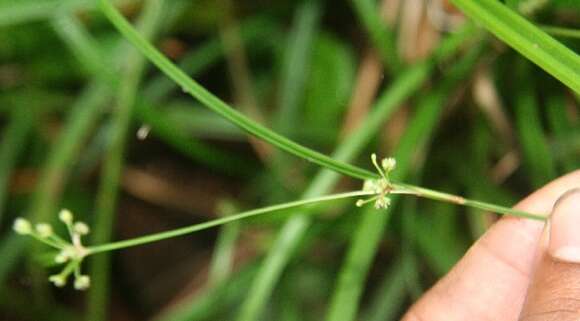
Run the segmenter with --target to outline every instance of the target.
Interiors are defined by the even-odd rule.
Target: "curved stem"
[[[231,107],[199,84],[174,64],[141,35],[135,29],[108,0],[100,0],[100,7],[109,20],[119,31],[128,40],[146,57],[170,78],[176,82],[187,93],[198,100],[207,107],[230,121],[248,132],[286,151],[304,159],[352,177],[362,179],[372,178],[376,175],[364,169],[334,159],[328,156],[297,143],[257,123]]]

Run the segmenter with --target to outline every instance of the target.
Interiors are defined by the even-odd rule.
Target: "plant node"
[[[377,159],[377,155],[373,153],[371,157],[372,162],[381,178],[376,179],[371,179],[365,180],[363,187],[363,191],[371,192],[374,195],[367,199],[361,199],[357,200],[356,205],[360,207],[370,202],[374,202],[374,207],[377,209],[385,209],[389,207],[391,203],[391,201],[388,195],[394,188],[390,180],[390,173],[396,168],[396,160],[390,157],[382,159],[380,167]]]

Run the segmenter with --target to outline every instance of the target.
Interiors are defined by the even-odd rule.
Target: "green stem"
[[[30,236],[36,240],[47,245],[56,249],[61,250],[62,248],[63,247],[54,242],[45,238],[43,238],[34,233],[31,233]]]
[[[360,191],[353,191],[344,193],[334,194],[326,196],[296,201],[266,207],[252,210],[206,222],[190,226],[168,231],[153,234],[135,238],[106,244],[89,247],[88,250],[89,255],[132,247],[163,240],[185,235],[202,230],[239,220],[281,210],[307,205],[341,199],[349,198],[372,195],[372,192]]]
[[[301,200],[270,206],[252,210],[206,222],[185,227],[135,238],[89,247],[87,249],[89,255],[128,248],[164,240],[189,234],[236,221],[277,211],[319,203],[349,198],[374,195],[374,193],[365,191],[353,191],[351,192],[341,193]],[[398,183],[392,185],[396,188],[390,193],[395,194],[404,194],[466,206],[488,211],[503,215],[509,215],[544,221],[546,220],[546,216],[513,209],[492,204],[475,200],[467,199],[460,196],[411,185]]]
[[[543,214],[536,214],[514,209],[493,204],[475,200],[468,199],[460,196],[433,190],[421,187],[400,183],[394,184],[395,191],[406,191],[410,194],[429,199],[451,203],[458,205],[466,206],[496,213],[502,215],[509,215],[531,219],[542,221],[546,220],[547,215]]]

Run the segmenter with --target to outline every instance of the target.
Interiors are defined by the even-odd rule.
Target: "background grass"
[[[45,269],[37,265],[40,252],[10,232],[10,223],[17,215],[50,222],[61,207],[68,207],[94,227],[99,242],[167,230],[266,205],[360,188],[360,178],[373,176],[368,156],[371,152],[398,157],[400,168],[394,173],[399,180],[508,206],[553,178],[580,167],[579,50],[580,7],[570,1],[552,1],[537,8],[530,1],[483,1],[454,0],[456,7],[436,1],[278,1],[274,4],[257,1],[112,1],[116,8],[169,59],[166,63],[131,46],[100,11],[95,1],[0,0],[0,178],[0,318],[8,320],[315,320],[396,320],[423,291],[445,273],[496,217],[478,211],[412,198],[398,198],[387,214],[358,208],[351,202],[266,216],[189,236],[90,259],[94,287],[88,294],[48,287]],[[174,75],[182,84],[174,83],[151,64],[150,59]],[[222,118],[219,114],[273,144],[257,139]],[[166,67],[170,60],[183,72]]]

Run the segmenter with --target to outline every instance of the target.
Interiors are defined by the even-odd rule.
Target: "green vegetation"
[[[394,0],[354,0],[342,3],[282,1],[267,5],[258,1],[111,0],[0,0],[0,115],[4,121],[0,143],[0,314],[19,320],[106,320],[123,317],[138,320],[319,320],[322,315],[328,321],[397,320],[408,305],[456,262],[475,237],[484,232],[497,214],[543,220],[542,213],[528,213],[510,209],[516,200],[560,175],[580,167],[580,68],[579,5],[567,2],[453,0],[454,10],[427,1],[418,7]],[[81,292],[49,286],[48,280],[59,287],[69,282]]]

